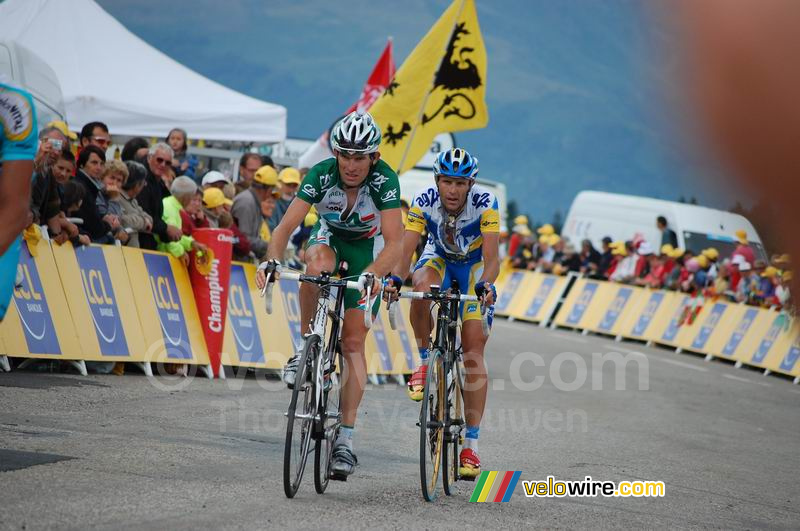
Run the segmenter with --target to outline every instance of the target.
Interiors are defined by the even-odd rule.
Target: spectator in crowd
[[[141,137],[133,137],[124,144],[120,157],[123,162],[132,161],[140,162],[140,163],[145,164],[149,149],[149,144],[147,140]]]
[[[271,195],[278,182],[278,175],[274,168],[266,165],[258,169],[248,189],[241,192],[235,197],[231,212],[235,223],[247,238],[250,244],[250,248],[257,258],[263,257],[267,250],[267,242],[260,238],[261,223],[263,219],[261,211],[261,202]]]
[[[612,249],[611,245],[613,241],[610,236],[605,236],[602,240],[602,252],[594,278],[604,279],[608,279],[608,271],[614,259],[614,255],[612,253]]]
[[[219,219],[225,211],[225,205],[231,206],[233,202],[226,198],[221,189],[214,187],[209,187],[204,190],[202,200],[204,216],[210,228],[220,228]]]
[[[572,243],[568,241],[561,240],[555,247],[563,246],[563,252],[556,255],[555,262],[552,269],[553,274],[561,275],[573,272],[580,272],[582,265],[581,255]]]
[[[127,243],[129,237],[120,219],[122,212],[122,206],[118,201],[118,199],[124,183],[128,177],[128,170],[126,165],[122,162],[118,160],[106,161],[101,178],[102,187],[97,196],[97,207],[99,215],[112,227],[112,234],[114,239],[118,240],[123,244]]]
[[[541,253],[536,266],[536,270],[548,273],[552,272],[553,266],[561,257],[563,253],[563,240],[556,234],[552,233],[548,235],[541,235],[539,247]]]
[[[201,181],[202,187],[204,190],[210,187],[215,187],[222,191],[226,185],[230,184],[230,179],[221,172],[212,170],[206,173],[203,177]]]
[[[719,259],[719,251],[715,248],[711,247],[703,250],[701,254],[707,258],[709,262],[708,275],[709,279],[713,280],[717,278],[718,270],[717,263]]]
[[[75,157],[69,149],[63,149],[58,154],[58,158],[52,169],[52,173],[55,180],[58,185],[62,185],[69,181],[72,176],[75,172]]]
[[[541,236],[551,236],[555,234],[555,230],[553,226],[550,224],[544,224],[537,229],[537,234]]]
[[[271,240],[271,229],[267,220],[269,220],[275,212],[277,204],[279,200],[279,194],[276,192],[266,197],[261,203],[261,210],[263,218],[259,234],[262,240],[266,241],[268,245]]]
[[[85,194],[81,206],[76,213],[77,217],[82,218],[83,223],[80,227],[80,232],[88,235],[93,243],[113,244],[112,230],[116,230],[119,226],[118,220],[112,225],[114,219],[110,217],[101,215],[97,206],[97,199],[103,186],[101,181],[105,160],[105,151],[93,144],[88,144],[83,147],[78,158],[78,168],[75,180],[85,188]]]
[[[61,198],[55,173],[60,173],[67,164],[60,161],[65,152],[70,155],[68,141],[62,132],[57,127],[49,127],[42,130],[39,134],[39,147],[34,159],[34,171],[32,175],[30,210],[30,221],[37,224],[46,224],[51,238],[59,245],[77,236],[78,230],[76,226],[66,220],[61,211]]]
[[[108,127],[103,122],[88,122],[82,129],[80,135],[80,147],[82,149],[89,145],[93,145],[101,149],[105,153],[111,143],[111,139]]]
[[[601,255],[594,247],[590,239],[584,239],[581,244],[581,251],[579,257],[581,265],[580,266],[580,272],[589,276],[596,278],[600,267]]]
[[[662,233],[661,247],[666,244],[670,244],[674,248],[678,247],[677,235],[668,225],[667,219],[663,216],[658,216],[656,222],[657,227]]]
[[[86,194],[86,190],[84,186],[75,180],[71,180],[63,185],[63,196],[62,205],[63,211],[67,217],[76,217],[81,207]],[[87,234],[78,234],[78,236],[71,239],[73,246],[84,245],[88,245],[92,242]]]
[[[173,150],[172,168],[176,176],[187,176],[198,182],[196,172],[199,162],[197,157],[188,153],[188,139],[186,131],[180,128],[173,128],[167,136],[166,141]]]
[[[150,233],[153,227],[153,218],[140,207],[136,199],[146,185],[147,181],[147,170],[144,165],[135,161],[130,160],[125,162],[128,173],[128,177],[123,184],[121,192],[116,200],[121,207],[120,224],[127,230],[129,238],[127,245],[131,247],[139,247],[139,233],[145,232]]]
[[[78,138],[77,134],[70,130],[67,123],[63,121],[59,120],[55,120],[48,123],[45,127],[45,129],[51,128],[55,128],[61,132],[63,136],[68,140],[68,144],[77,140]]]
[[[632,241],[628,241],[624,243],[624,246],[616,247],[617,255],[622,257],[616,265],[613,272],[610,277],[610,280],[623,283],[630,283],[636,278],[637,266],[639,259],[638,254],[634,251]]]
[[[639,244],[636,250],[636,254],[638,255],[634,275],[634,284],[637,279],[644,279],[650,272],[651,258],[654,254],[654,251],[649,242],[643,240]]]
[[[526,236],[531,236],[528,217],[524,215],[519,215],[514,218],[513,222],[512,233],[509,240],[509,247],[508,252],[509,256],[514,257],[516,254],[519,247],[522,243]]]
[[[137,201],[142,208],[153,220],[152,234],[145,232],[140,233],[139,237],[140,247],[155,251],[158,247],[157,236],[162,243],[177,242],[183,236],[180,228],[163,222],[163,199],[170,196],[170,190],[166,187],[163,177],[171,165],[172,157],[172,150],[167,144],[159,143],[151,147],[147,159],[147,175],[145,188],[138,194]]]
[[[750,263],[746,261],[739,263],[738,266],[740,277],[736,291],[735,300],[741,303],[752,303],[757,287],[756,281],[753,275],[752,267]]]
[[[716,276],[713,281],[713,290],[715,295],[718,296],[731,297],[732,295],[730,288],[730,280],[729,267],[730,261],[724,260],[717,266]]]
[[[193,197],[185,207],[184,209],[180,210],[180,214],[182,223],[181,227],[183,235],[188,236],[192,236],[197,228],[207,228],[209,225],[204,215],[202,205],[203,196],[202,191],[198,188]]]
[[[240,160],[239,173],[239,177],[236,183],[236,196],[249,188],[255,177],[256,172],[263,166],[265,165],[262,161],[262,157],[256,153],[244,153]],[[273,166],[273,164],[269,164],[269,166]]]
[[[663,286],[667,275],[667,268],[666,263],[668,258],[665,254],[657,255],[653,252],[645,256],[647,263],[647,272],[642,276],[633,281],[636,285],[648,287],[654,289],[658,289]]]
[[[289,206],[296,195],[301,181],[299,170],[291,167],[282,169],[278,176],[279,197],[277,199],[275,207],[271,216],[268,220],[268,225],[270,232],[279,224]]]
[[[731,256],[741,255],[752,267],[755,263],[755,253],[753,249],[749,244],[746,231],[742,230],[737,230],[735,233],[738,244]]]
[[[530,229],[526,227],[523,229],[518,229],[522,232],[516,232],[521,238],[518,245],[516,246],[514,254],[511,257],[511,263],[512,267],[522,269],[530,269],[529,264],[533,263],[533,268],[535,268],[534,245],[533,235]]]
[[[792,278],[792,271],[784,271],[780,276],[779,274],[778,284],[775,289],[775,300],[776,304],[784,308],[791,304],[790,286]]]
[[[663,284],[665,288],[673,290],[679,290],[681,283],[688,275],[684,266],[684,250],[680,248],[674,248],[668,255],[672,264],[672,266],[665,278]]]
[[[169,226],[177,227],[181,231],[182,221],[180,213],[194,198],[198,188],[196,183],[189,177],[182,176],[176,178],[173,182],[170,190],[171,194],[163,199],[163,221]],[[193,249],[202,250],[206,247],[196,242],[192,238],[181,233],[181,237],[174,241],[159,241],[158,251],[167,252],[180,259],[187,267],[189,263],[188,252]]]

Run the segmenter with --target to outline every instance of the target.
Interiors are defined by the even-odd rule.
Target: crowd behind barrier
[[[575,244],[559,236],[552,225],[546,224],[536,229],[537,238],[529,227],[527,216],[516,216],[511,234],[506,237],[506,253],[510,263],[514,268],[558,275],[577,273],[596,280],[606,280],[629,285],[681,292],[700,299],[721,299],[767,308],[791,308],[793,304],[789,288],[792,277],[789,255],[774,255],[769,262],[759,258],[749,242],[745,231],[736,231],[737,245],[729,256],[723,256],[720,250],[714,247],[704,249],[696,255],[691,250],[679,248],[676,234],[669,227],[665,218],[659,216],[653,220],[662,232],[662,241],[658,244],[646,241],[639,233],[626,241],[615,241],[609,236],[603,238],[601,251],[596,249],[589,239],[581,241],[579,250]]]
[[[729,301],[724,298],[698,298],[682,292],[629,285],[583,277],[577,273],[561,276],[533,271],[514,269],[507,262],[497,283],[499,296],[494,315],[538,323],[543,326],[561,327],[607,335],[618,339],[637,340],[721,359],[793,377],[795,383],[800,382],[800,326],[792,314],[784,310],[768,309]]]
[[[13,358],[43,358],[104,364],[139,363],[147,373],[152,362],[181,367],[192,365],[209,368],[209,355],[187,270],[182,261],[171,254],[113,245],[82,245],[74,249],[69,242],[59,245],[44,238],[28,239],[23,243],[20,259],[21,283],[14,293],[13,302],[0,326],[0,354]],[[255,285],[255,264],[234,261],[231,267],[230,283],[227,293],[228,308],[222,352],[222,365],[263,369],[280,369],[294,350],[293,344],[301,340],[298,283],[280,282],[274,295],[284,302],[271,315],[266,313],[263,300]],[[381,311],[367,340],[366,351],[369,373],[373,375],[400,375],[409,373],[418,361],[408,318],[409,307],[403,303],[397,331],[389,329],[385,307]]]

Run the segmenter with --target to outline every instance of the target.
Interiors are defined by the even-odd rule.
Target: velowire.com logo
[[[469,501],[472,502],[509,502],[521,476],[521,471],[483,471],[478,478],[475,488]]]

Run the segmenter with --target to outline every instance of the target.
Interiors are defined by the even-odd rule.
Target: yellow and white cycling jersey
[[[498,201],[492,191],[475,184],[469,192],[465,207],[455,219],[450,219],[442,206],[437,189],[433,187],[419,192],[413,199],[405,228],[422,234],[427,227],[428,233],[428,241],[424,254],[432,252],[450,262],[476,262],[482,259],[481,247],[484,233],[498,233],[500,223]]]

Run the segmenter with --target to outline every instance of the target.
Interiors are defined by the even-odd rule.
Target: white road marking
[[[709,370],[703,367],[699,367],[691,364],[675,360],[672,360],[659,357],[653,358],[661,362],[693,370],[700,372],[706,372]]]
[[[723,377],[733,380],[746,383],[753,383],[751,380],[737,376],[728,374],[723,374]]]

